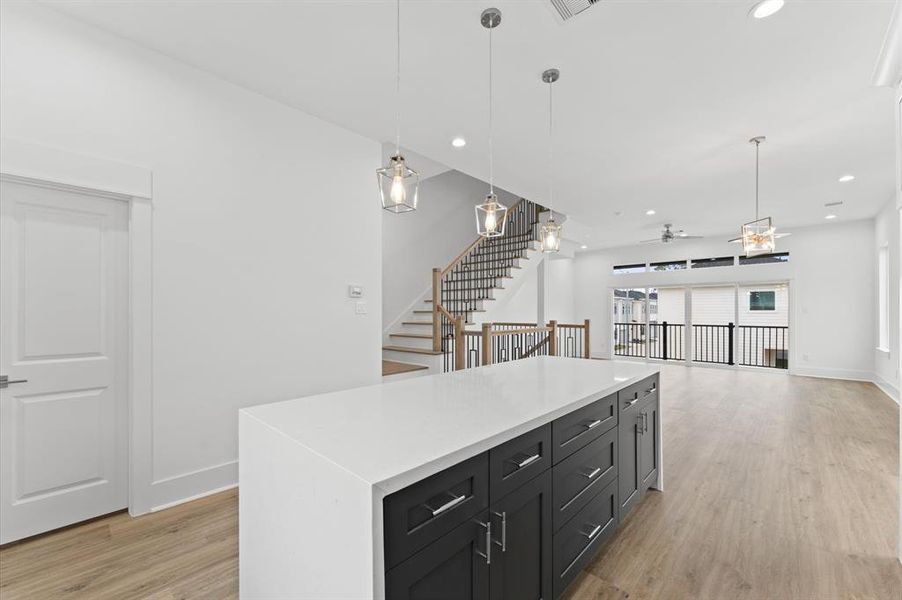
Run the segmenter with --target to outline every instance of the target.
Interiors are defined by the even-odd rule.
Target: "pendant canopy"
[[[400,101],[401,57],[400,14],[400,0],[396,0],[396,101],[396,152],[389,160],[389,164],[377,170],[377,180],[383,209],[396,213],[415,211],[417,207],[419,176],[416,171],[408,167],[401,153],[400,142],[400,124],[401,120]]]
[[[755,220],[742,225],[739,239],[747,256],[751,257],[759,255],[773,253],[776,247],[776,231],[771,217],[759,218],[759,179],[760,163],[759,158],[760,144],[767,139],[763,136],[757,136],[748,140],[756,146],[756,176],[755,199]]]
[[[553,201],[554,168],[553,155],[554,140],[553,133],[553,83],[559,79],[560,73],[558,69],[551,68],[543,72],[540,80],[548,84],[549,96],[549,158],[548,162],[549,170],[549,194],[548,201],[550,214],[549,218],[540,228],[540,235],[541,251],[545,253],[557,253],[560,249],[562,226],[554,220]]]
[[[483,237],[490,238],[500,237],[504,235],[508,208],[500,203],[493,187],[493,106],[492,37],[492,32],[501,22],[501,12],[496,8],[488,8],[483,11],[480,17],[480,24],[489,31],[489,51],[488,55],[489,77],[488,87],[489,95],[489,192],[483,203],[475,207],[478,234]]]

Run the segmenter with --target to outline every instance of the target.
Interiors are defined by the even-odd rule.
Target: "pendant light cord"
[[[552,221],[554,217],[553,208],[554,167],[554,147],[553,124],[553,91],[552,93],[553,81],[548,80],[549,94],[549,170],[550,174],[549,179],[549,209],[551,213],[550,218]]]
[[[760,141],[756,141],[756,184],[755,191],[756,213],[755,217],[756,221],[759,219],[759,168],[760,170],[759,161]]]
[[[494,195],[493,181],[494,177],[493,144],[493,49],[492,38],[493,28],[489,28],[489,135],[488,139],[489,147],[489,172],[490,194]]]
[[[396,0],[396,33],[397,37],[396,42],[396,131],[396,155],[400,156],[401,107],[400,85],[401,77],[401,36],[400,5],[400,0]]]

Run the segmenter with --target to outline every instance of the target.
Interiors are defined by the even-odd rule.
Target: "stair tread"
[[[402,321],[402,325],[417,325],[430,326],[433,324],[432,321]]]
[[[407,338],[428,339],[433,339],[433,336],[430,334],[406,333],[400,332],[402,333],[389,333],[390,337],[403,337]]]
[[[417,348],[404,346],[384,345],[383,350],[429,355],[441,355],[443,351],[435,351],[431,349]]]
[[[400,362],[398,361],[382,360],[382,375],[387,376],[412,372],[423,370],[428,370],[429,366],[412,363]]]
[[[413,313],[418,314],[430,314],[434,311],[430,310],[413,310]],[[474,310],[460,311],[463,312],[471,313],[474,312],[486,312],[486,310],[484,309],[472,309]],[[453,313],[455,311],[449,311]]]

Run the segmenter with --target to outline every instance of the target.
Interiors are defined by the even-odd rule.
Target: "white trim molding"
[[[881,50],[872,79],[872,85],[879,86],[897,87],[902,81],[902,2],[896,0],[892,15],[886,32]]]

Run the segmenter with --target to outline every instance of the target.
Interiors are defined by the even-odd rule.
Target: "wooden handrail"
[[[521,358],[527,358],[536,352],[542,347],[549,343],[550,334],[544,337],[544,338],[521,356]]]
[[[492,325],[495,326],[511,326],[532,327],[536,327],[538,323],[534,322],[493,322]]]
[[[494,330],[490,331],[490,335],[494,336],[511,335],[516,335],[543,332],[549,332],[552,330],[548,327],[528,327],[530,328],[525,328],[506,330]]]
[[[473,249],[485,241],[487,238],[480,236],[475,240],[462,252],[449,263],[441,272],[441,276],[445,275],[461,262]],[[507,221],[514,216],[516,207],[525,200],[522,197],[509,208],[505,216],[505,221]]]
[[[557,325],[558,327],[575,328],[583,329],[587,327],[586,323],[579,323],[575,324],[567,323],[558,323]]]
[[[443,305],[439,304],[435,306],[437,306],[437,311],[445,315],[451,322],[455,321],[457,317],[456,317],[449,312]]]

